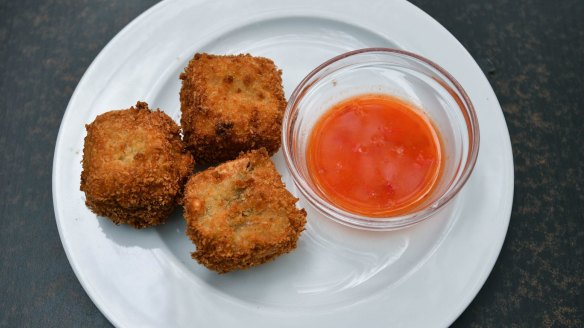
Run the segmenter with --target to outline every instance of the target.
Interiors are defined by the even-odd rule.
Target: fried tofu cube
[[[197,53],[180,76],[182,87],[180,92],[181,112],[181,124],[187,146],[199,163],[215,164],[236,158],[240,153],[255,149],[265,148],[271,156],[281,146],[281,134],[283,114],[286,106],[286,102],[282,85],[281,72],[270,59],[252,56],[248,54],[222,56]]]
[[[206,170],[191,177],[187,183],[184,197],[185,217],[187,224],[186,233],[196,246],[196,251],[191,254],[193,258],[210,269],[220,273],[224,273],[240,269],[244,269],[267,262],[296,248],[297,241],[306,223],[306,210],[296,208],[295,204],[298,200],[287,191],[265,148],[242,154],[236,159]]]
[[[84,141],[80,189],[86,194],[86,204],[90,210],[98,215],[107,217],[116,224],[127,224],[136,228],[150,227],[164,222],[171,212],[182,198],[182,190],[187,179],[194,169],[194,161],[191,154],[187,151],[180,137],[180,130],[177,124],[167,115],[159,110],[150,110],[145,102],[138,102],[134,108],[110,111],[100,115],[90,124],[86,125],[87,134]]]

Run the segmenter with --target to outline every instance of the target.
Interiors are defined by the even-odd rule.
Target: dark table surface
[[[515,196],[509,229],[502,251],[490,276],[477,296],[453,326],[458,327],[584,327],[584,178],[583,174],[584,72],[584,0],[551,1],[415,0],[416,4],[445,26],[470,52],[486,74],[498,97],[504,111],[511,137],[515,164]],[[0,163],[0,327],[101,327],[110,325],[82,289],[65,256],[56,227],[51,196],[51,176],[53,152],[61,119],[72,93],[87,67],[107,42],[129,22],[157,1],[151,0],[80,1],[76,0],[0,1],[0,150],[3,159]]]

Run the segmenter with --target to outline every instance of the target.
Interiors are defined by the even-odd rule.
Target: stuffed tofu
[[[307,212],[294,206],[298,200],[287,191],[265,148],[244,153],[236,159],[208,169],[191,177],[186,185],[184,197],[185,217],[187,224],[186,233],[196,246],[196,251],[191,254],[193,258],[210,269],[220,273],[249,268],[269,261],[296,248],[297,241],[304,228]]]
[[[270,156],[279,149],[281,142],[282,119],[286,104],[282,85],[281,72],[270,59],[248,55],[229,55],[223,56],[197,53],[180,76],[182,87],[180,92],[181,114],[181,125],[183,129],[185,143],[199,163],[215,164],[236,158],[240,153],[264,147]]]
[[[145,102],[138,102],[134,108],[110,111],[100,115],[90,124],[86,125],[87,133],[84,142],[80,188],[85,194],[87,207],[98,215],[106,217],[117,224],[127,224],[137,229],[156,225],[164,221],[182,198],[182,189],[186,180],[193,170],[194,162],[191,154],[187,151],[181,139],[178,125],[167,115],[159,110],[150,110]]]

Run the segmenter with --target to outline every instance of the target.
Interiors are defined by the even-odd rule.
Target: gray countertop
[[[584,327],[584,205],[583,181],[584,67],[584,2],[579,0],[549,1],[416,0],[412,1],[445,26],[468,50],[477,61],[490,81],[503,108],[511,136],[515,165],[515,190],[513,211],[506,241],[493,271],[478,295],[453,326],[458,327]],[[48,0],[44,1],[22,0],[0,2],[0,148],[3,159],[0,166],[0,327],[101,327],[110,325],[88,297],[77,280],[65,256],[55,224],[51,191],[52,157],[60,122],[68,102],[81,76],[105,44],[128,23],[157,1],[119,0],[101,1]]]

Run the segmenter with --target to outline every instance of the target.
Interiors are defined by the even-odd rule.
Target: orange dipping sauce
[[[307,162],[311,178],[330,201],[344,210],[358,214],[374,217],[403,214],[414,208],[430,194],[439,179],[442,169],[442,148],[440,136],[429,119],[412,105],[397,98],[379,94],[366,94],[345,100],[335,105],[323,115],[315,125],[310,135],[307,147]]]

